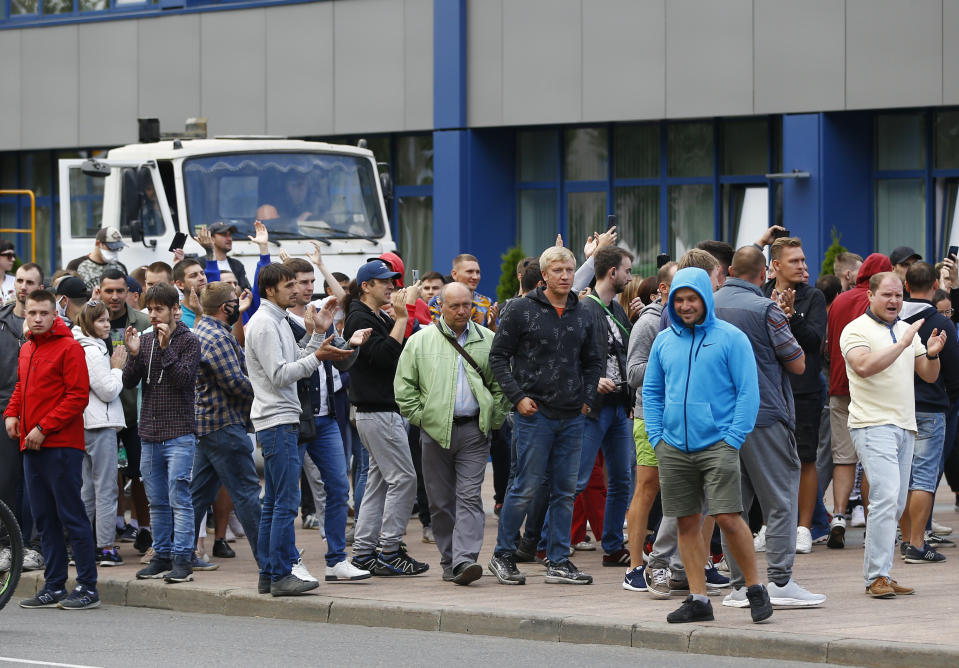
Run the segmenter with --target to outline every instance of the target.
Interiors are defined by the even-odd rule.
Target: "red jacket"
[[[89,400],[89,380],[85,356],[82,348],[63,321],[58,316],[49,331],[39,336],[27,333],[27,341],[19,350],[18,381],[3,416],[20,418],[21,450],[26,436],[39,424],[46,437],[42,445],[43,448],[66,447],[84,450],[84,433],[83,412]]]
[[[864,260],[858,273],[855,287],[837,296],[829,309],[827,327],[827,339],[830,364],[829,396],[850,396],[849,387],[844,358],[841,352],[839,343],[842,331],[850,322],[865,313],[869,303],[867,292],[870,278],[877,273],[893,271],[893,267],[888,257],[879,253],[873,253]]]

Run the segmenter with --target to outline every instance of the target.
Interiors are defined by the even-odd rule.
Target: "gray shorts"
[[[663,514],[670,517],[684,517],[698,514],[702,511],[704,500],[708,501],[709,515],[742,513],[742,499],[739,451],[722,440],[705,449],[688,453],[661,441],[654,449],[658,461]]]

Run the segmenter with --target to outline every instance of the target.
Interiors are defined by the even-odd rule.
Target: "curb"
[[[314,622],[468,634],[565,643],[613,645],[697,654],[800,661],[872,668],[898,668],[904,665],[921,665],[925,668],[952,668],[959,665],[959,647],[768,631],[760,631],[649,622],[630,624],[618,618],[567,616],[538,613],[424,605],[380,600],[313,596],[275,598],[258,594],[251,588],[174,587],[157,580],[129,580],[102,578],[97,585],[102,601],[107,604],[186,612],[284,619]],[[23,576],[15,593],[18,598],[35,595],[43,573],[28,573]]]

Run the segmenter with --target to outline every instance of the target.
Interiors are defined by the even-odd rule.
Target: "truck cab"
[[[211,139],[179,139],[129,145],[112,149],[104,160],[59,160],[60,202],[71,202],[71,188],[76,188],[80,178],[103,179],[102,217],[98,225],[90,227],[71,219],[71,206],[60,206],[61,256],[64,262],[91,252],[98,227],[116,227],[127,245],[119,257],[128,270],[160,260],[172,264],[171,244],[179,231],[189,236],[184,248],[186,254],[202,256],[206,253],[193,238],[201,228],[221,221],[234,228],[231,256],[242,262],[252,280],[260,249],[248,238],[254,234],[254,220],[261,220],[269,230],[272,255],[283,249],[292,256],[304,256],[314,251],[310,239],[322,242],[326,267],[352,277],[363,262],[395,249],[388,223],[383,190],[390,196],[388,179],[380,180],[372,152],[362,148],[316,142],[270,138],[219,138]]]

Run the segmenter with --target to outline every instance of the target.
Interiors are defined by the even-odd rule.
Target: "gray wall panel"
[[[844,65],[845,61],[845,16],[843,4],[834,0],[764,0],[755,4],[755,99],[755,112],[763,114],[790,111],[809,111],[842,109],[845,103]]]
[[[942,104],[959,104],[959,40],[951,39],[944,39],[943,43]],[[943,0],[942,34],[948,36],[955,35],[959,29],[959,0]]]
[[[22,148],[73,147],[78,146],[77,116],[78,112],[78,38],[76,24],[24,32],[21,51],[22,63],[21,97],[22,113],[21,122]]]
[[[342,133],[398,130],[404,127],[404,4],[393,0],[352,0],[348,2],[337,2],[334,6],[334,33],[336,42],[334,86],[335,132]]]
[[[333,117],[333,59],[334,55],[333,2],[294,5],[272,9],[266,13],[266,131],[271,134],[292,135],[312,135],[332,133],[334,128]]]
[[[581,0],[509,0],[503,4],[503,121],[507,124],[564,122],[579,121],[582,116],[582,75]]]
[[[137,141],[137,125],[137,26],[136,22],[92,23],[79,25],[79,62],[83,64],[79,69],[79,142],[81,146],[115,145]]]
[[[8,150],[21,148],[21,45],[22,31],[2,31],[0,35],[0,63],[4,63],[0,70],[0,91],[4,91],[0,98],[0,129],[0,149]]]
[[[942,99],[942,33],[941,28],[942,0],[847,0],[846,103],[849,109],[879,107],[915,106],[940,104]]]
[[[582,120],[657,119],[665,116],[665,0],[583,0],[583,58]]]
[[[696,0],[668,0],[666,8],[666,111],[667,117],[680,117],[751,114],[753,110],[752,0],[726,0],[719,2]]]
[[[431,129],[433,125],[433,0],[405,0],[404,15],[404,129]]]
[[[200,104],[203,116],[208,118],[210,136],[220,134],[263,134],[266,130],[266,46],[265,9],[209,13],[201,15],[201,58],[200,62],[201,80]]]
[[[158,117],[163,131],[182,131],[186,118],[202,115],[200,101],[200,14],[192,14],[137,21],[138,29],[138,117]]]
[[[502,0],[474,0],[467,3],[467,104],[468,124],[472,126],[488,126],[502,123],[503,113],[502,85],[503,79],[503,11]]]

